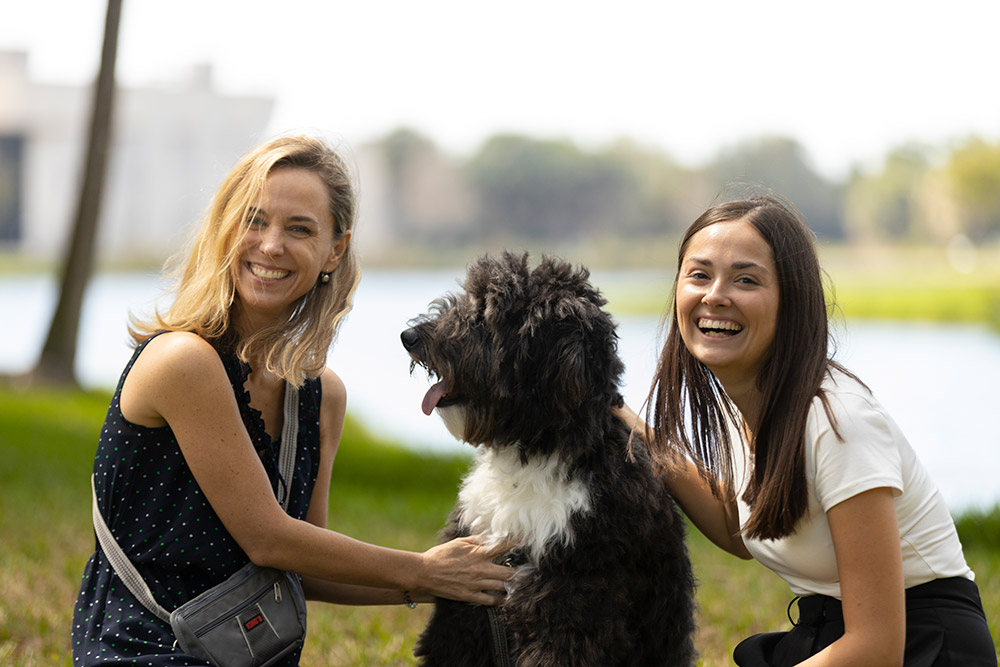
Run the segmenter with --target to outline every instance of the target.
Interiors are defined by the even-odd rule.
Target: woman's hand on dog
[[[640,417],[628,404],[622,402],[622,406],[612,406],[612,413],[617,417],[629,428],[633,435],[645,441],[646,437],[647,424]]]
[[[646,421],[624,402],[621,406],[611,406],[612,414],[619,419],[631,432],[631,437],[647,444],[652,435]],[[679,448],[674,448],[672,457],[661,456],[654,459],[654,464],[658,475],[672,488],[671,479],[677,475],[685,475],[689,474],[688,465],[688,459]]]
[[[493,606],[501,603],[505,594],[505,582],[516,572],[513,568],[495,564],[493,560],[507,552],[508,544],[487,545],[480,535],[452,539],[422,553],[422,571],[419,578],[420,585],[413,594],[416,601],[430,601],[437,597]]]

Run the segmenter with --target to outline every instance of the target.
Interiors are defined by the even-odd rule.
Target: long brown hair
[[[164,313],[158,311],[147,321],[132,318],[129,330],[136,345],[160,330],[195,332],[209,341],[224,341],[232,337],[232,310],[237,297],[235,285],[239,244],[247,229],[248,212],[260,196],[268,175],[275,169],[286,167],[303,168],[317,174],[327,187],[335,239],[341,239],[354,228],[356,213],[356,197],[351,175],[343,159],[321,139],[308,136],[292,136],[275,139],[254,149],[240,159],[218,189],[186,251],[174,258],[172,302]],[[328,284],[318,283],[297,302],[288,320],[254,333],[244,340],[234,341],[240,359],[256,364],[297,385],[323,371],[328,352],[341,322],[352,306],[353,295],[360,279],[360,267],[351,242],[347,247]]]
[[[803,432],[813,399],[819,396],[830,413],[820,386],[831,365],[840,368],[829,356],[828,315],[820,266],[812,233],[795,206],[771,194],[714,205],[693,222],[684,235],[678,249],[678,272],[692,237],[706,227],[721,222],[743,220],[755,228],[772,250],[779,287],[779,302],[775,337],[755,381],[762,400],[758,423],[750,425],[753,431],[751,474],[743,498],[752,510],[744,533],[757,539],[775,539],[791,534],[808,505]],[[679,452],[691,456],[717,495],[731,495],[735,489],[731,424],[738,423],[736,411],[717,378],[687,350],[680,336],[675,298],[671,296],[671,321],[647,404],[647,421],[654,426],[650,439],[655,454],[667,466]],[[672,295],[676,295],[679,274],[675,278]]]

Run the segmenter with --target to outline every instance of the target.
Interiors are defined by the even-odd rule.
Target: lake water
[[[995,388],[1000,376],[1000,336],[981,326],[854,321],[837,328],[838,359],[862,377],[899,423],[954,510],[991,506],[1000,501],[1000,432],[994,419],[999,409]],[[328,361],[348,387],[348,409],[376,434],[416,448],[452,452],[467,446],[453,440],[435,415],[425,417],[419,408],[428,383],[421,369],[409,374],[409,359],[398,339],[408,320],[424,311],[432,299],[459,286],[460,270],[426,272],[367,271],[358,292],[354,311],[349,315]],[[85,301],[77,363],[78,378],[89,387],[112,388],[131,353],[125,327],[128,312],[149,313],[163,287],[155,274],[100,275],[91,282]],[[55,302],[55,281],[48,277],[0,277],[0,372],[26,371],[36,362]],[[651,316],[619,316],[620,349],[626,368],[623,391],[628,403],[638,410],[648,390],[658,348],[659,318]],[[623,278],[620,274],[595,274],[594,281],[601,287]],[[666,283],[670,277],[652,272],[641,278]]]

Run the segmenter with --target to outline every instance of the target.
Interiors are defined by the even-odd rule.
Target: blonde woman
[[[437,596],[490,605],[498,599],[485,591],[501,591],[510,569],[495,565],[474,538],[456,540],[418,554],[366,544],[326,529],[331,472],[344,421],[346,393],[340,378],[325,366],[327,352],[350,305],[361,274],[351,245],[355,216],[355,198],[349,174],[341,158],[320,139],[288,136],[260,146],[241,159],[219,188],[189,249],[178,264],[170,306],[147,321],[133,321],[130,330],[136,346],[111,402],[95,456],[94,477],[98,507],[116,540],[164,608],[172,609],[220,582],[249,562],[300,573],[307,598],[349,604],[398,604]],[[72,634],[75,666],[127,660],[150,665],[205,664],[175,648],[172,630],[133,598],[99,548],[87,564],[75,610]],[[281,479],[277,469],[286,381],[298,388],[299,418],[297,461],[293,479]],[[276,498],[291,494],[287,514]],[[297,652],[280,664],[298,664]]]

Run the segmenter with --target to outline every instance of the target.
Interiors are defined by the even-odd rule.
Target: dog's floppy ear
[[[554,408],[566,413],[577,410],[588,400],[615,390],[622,370],[617,354],[617,340],[614,321],[602,308],[606,301],[588,280],[589,274],[584,268],[576,271],[568,262],[545,256],[531,276],[533,298],[524,315],[520,330],[522,341],[519,351],[520,381],[547,395],[546,403],[552,405],[553,398],[558,397]]]
[[[606,390],[602,385],[609,378],[616,380],[615,369],[607,367],[615,358],[616,340],[613,323],[597,304],[573,295],[568,295],[550,305],[550,311],[547,316],[525,326],[533,330],[532,354],[542,363],[533,364],[541,372],[534,381],[540,390],[558,397],[556,408],[568,412],[576,410],[590,398]]]
[[[512,328],[511,321],[522,317],[529,298],[528,289],[528,253],[517,255],[506,250],[498,259],[488,256],[481,257],[470,270],[466,290],[482,299],[484,319],[488,326],[495,332],[508,331]]]
[[[554,375],[551,379],[554,390],[558,391],[562,409],[573,410],[580,406],[590,394],[592,388],[586,346],[582,335],[578,336],[574,335],[560,338],[552,353],[558,357],[558,362],[552,366]]]
[[[516,349],[515,334],[521,326],[530,298],[528,280],[528,253],[518,255],[506,251],[498,257],[483,255],[468,267],[464,288],[467,296],[476,305],[477,318],[481,316],[482,332],[492,340],[491,361],[493,367],[484,377],[491,377],[493,385],[491,390],[497,398],[511,398],[517,390],[517,384],[510,365],[504,363],[505,357]]]

